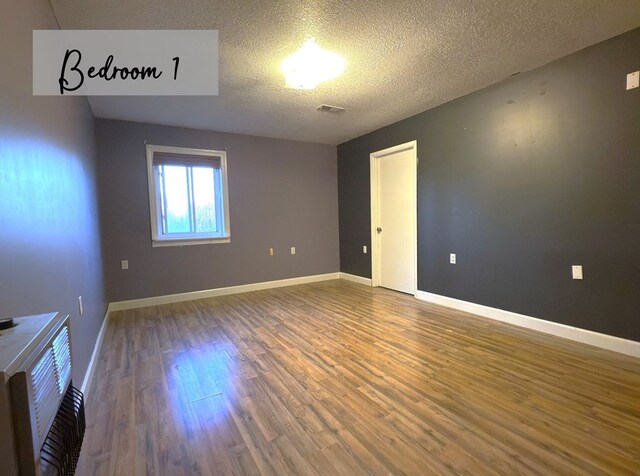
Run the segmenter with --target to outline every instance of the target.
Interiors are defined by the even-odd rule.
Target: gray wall
[[[336,147],[332,146],[113,120],[97,120],[100,190],[107,289],[109,301],[116,301],[229,286],[339,271]],[[145,140],[152,144],[211,149],[227,149],[231,243],[152,248],[151,243]],[[124,259],[129,259],[129,270],[121,271],[119,262]],[[293,256],[288,253],[291,246],[295,246],[297,254]],[[269,247],[275,248],[275,257],[268,256]]]
[[[49,98],[32,96],[31,62],[32,29],[56,29],[57,24],[46,0],[4,1],[0,21],[0,152],[0,316],[19,316],[54,311],[70,314],[72,320],[73,376],[77,387],[81,384],[106,310],[103,290],[95,168],[95,144],[92,114],[84,97]],[[85,314],[79,318],[77,297],[83,295]]]
[[[640,69],[640,28],[557,61],[338,146],[341,271],[367,277],[371,274],[370,255],[361,254],[362,245],[370,245],[369,153],[414,139],[418,141],[418,261],[419,289],[443,295],[639,341],[640,336],[640,89],[625,91],[625,74]],[[583,264],[585,281],[572,281],[570,265]],[[457,265],[448,264],[449,252],[457,252]]]

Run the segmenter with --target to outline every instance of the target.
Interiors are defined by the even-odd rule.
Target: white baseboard
[[[81,391],[86,397],[94,374],[102,345],[109,315],[110,309],[110,304],[106,310],[99,333],[97,337],[95,345],[81,386]]]
[[[340,275],[340,279],[342,279],[364,285],[371,286],[372,280],[369,278],[367,278],[359,276],[341,272]]]
[[[145,298],[124,301],[114,302],[109,305],[109,311],[115,311],[139,308],[172,303],[202,299],[219,296],[262,290],[329,280],[340,279],[340,273],[331,273],[286,279],[219,288],[189,292]]]
[[[566,325],[516,313],[452,298],[422,291],[416,291],[416,298],[421,300],[478,315],[484,317],[568,339],[606,349],[635,357],[640,357],[640,342],[633,341],[588,330]]]

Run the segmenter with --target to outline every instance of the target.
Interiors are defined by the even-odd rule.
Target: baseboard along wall
[[[341,272],[340,275],[340,279],[342,279],[364,285],[371,286],[372,282],[371,278],[367,278],[359,276]]]
[[[202,299],[219,296],[262,290],[323,281],[336,279],[340,279],[340,272],[317,275],[306,276],[265,282],[254,283],[227,287],[166,295],[124,301],[114,302],[109,305],[109,311],[115,311],[139,308],[172,303]]]
[[[110,310],[108,305],[96,340],[96,342],[81,386],[81,390],[83,394],[87,395],[95,370],[104,338],[105,331],[106,329]]]
[[[415,297],[420,300],[466,312],[525,328],[542,332],[556,336],[591,345],[635,357],[640,357],[640,342],[634,341],[550,321],[469,302],[418,290]]]

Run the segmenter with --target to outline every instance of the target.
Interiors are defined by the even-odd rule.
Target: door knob
[[[382,228],[381,227],[377,227],[377,232],[380,233],[382,232]]]

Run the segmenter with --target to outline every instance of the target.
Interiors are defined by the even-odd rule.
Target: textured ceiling
[[[96,116],[334,144],[340,143],[502,80],[514,73],[531,69],[578,50],[640,26],[640,0],[481,0],[372,1],[368,0],[319,1],[107,0],[52,0],[55,13],[63,29],[218,29],[220,41],[220,93],[218,97],[92,97],[89,102]],[[282,60],[300,47],[305,39],[313,35],[322,47],[338,52],[347,60],[347,69],[344,75],[311,91],[285,89],[280,67]],[[348,111],[338,115],[318,112],[314,109],[322,103],[344,107]]]

